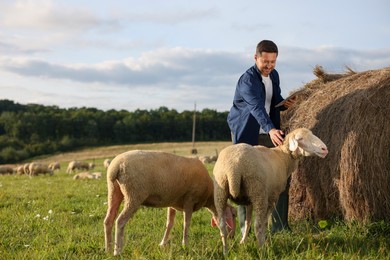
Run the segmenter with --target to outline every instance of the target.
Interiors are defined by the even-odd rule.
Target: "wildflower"
[[[325,220],[320,220],[318,223],[319,227],[322,229],[326,228],[328,226],[328,222]]]
[[[39,218],[40,218],[40,216],[42,215],[38,214],[34,217]]]
[[[49,216],[46,216],[42,219],[46,221],[49,219]]]
[[[53,212],[51,209],[47,212],[50,214],[54,213]]]

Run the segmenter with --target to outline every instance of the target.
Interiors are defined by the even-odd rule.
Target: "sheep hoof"
[[[167,245],[167,241],[165,242],[161,241],[163,242],[160,242],[159,246],[162,247],[166,246]]]

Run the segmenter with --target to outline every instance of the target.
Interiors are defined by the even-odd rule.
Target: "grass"
[[[73,180],[71,176],[65,173],[67,162],[62,160],[60,171],[51,176],[41,176],[30,178],[26,176],[8,175],[0,175],[0,259],[219,259],[223,258],[219,230],[210,226],[210,213],[204,209],[194,213],[191,224],[190,235],[190,245],[183,248],[181,244],[183,220],[181,214],[177,215],[168,246],[162,248],[158,245],[163,235],[166,217],[166,209],[154,208],[140,208],[126,227],[124,253],[116,258],[104,252],[103,220],[107,209],[107,191],[105,178],[94,180]],[[235,239],[229,241],[230,253],[227,259],[390,259],[390,224],[382,222],[368,223],[353,223],[333,222],[329,220],[321,225],[307,221],[291,221],[292,233],[281,233],[269,236],[266,244],[259,250],[252,231],[246,245],[239,245],[240,236],[236,235]],[[104,172],[102,165],[103,158],[95,160],[97,166],[95,170]],[[211,173],[214,165],[208,164],[207,168]],[[153,149],[158,149],[157,143]]]

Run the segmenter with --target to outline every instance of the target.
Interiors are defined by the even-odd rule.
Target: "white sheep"
[[[111,162],[111,160],[109,159],[105,159],[103,163],[104,168],[107,169],[109,166]]]
[[[100,179],[102,177],[102,173],[100,172],[95,172],[91,173],[87,172],[80,172],[82,173],[75,174],[73,177],[74,180],[81,179]]]
[[[23,166],[24,173],[25,175],[29,175],[29,167],[30,163],[25,163]]]
[[[210,156],[204,155],[203,156],[199,156],[199,160],[204,164],[207,164],[211,162]]]
[[[102,176],[102,172],[94,172],[90,174],[93,175],[95,179],[100,179]]]
[[[54,162],[49,164],[49,168],[54,171],[56,170],[60,170],[60,163],[58,162]]]
[[[37,163],[34,162],[29,164],[29,173],[30,177],[35,176],[37,176],[39,174],[43,174],[50,173],[48,174],[53,175],[53,170],[52,170],[48,167],[49,166],[45,164]]]
[[[184,211],[184,226],[182,243],[187,246],[190,221],[193,213],[203,207],[208,208],[215,217],[216,211],[214,203],[214,191],[213,182],[205,166],[197,159],[183,157],[168,153],[153,151],[144,151],[136,150],[123,153],[113,159],[107,171],[108,197],[108,207],[107,214],[104,221],[105,243],[106,252],[110,252],[112,248],[112,228],[121,203],[124,199],[124,206],[122,211],[116,221],[116,229],[114,255],[120,254],[123,248],[124,230],[125,225],[138,209],[141,205],[151,207],[168,207],[168,212],[166,228],[163,238],[160,244],[162,246],[168,242],[168,237],[174,221],[176,210]],[[230,219],[231,223],[236,221]]]
[[[286,187],[287,180],[291,174],[297,167],[300,157],[316,155],[324,159],[328,152],[326,145],[308,129],[300,128],[293,131],[286,136],[282,145],[272,148],[267,148],[263,146],[253,146],[246,144],[237,144],[229,146],[222,150],[216,163],[213,172],[215,180],[215,203],[218,214],[224,254],[228,252],[227,237],[227,233],[223,214],[228,198],[240,205],[247,205],[247,210],[245,226],[245,232],[241,240],[241,244],[246,241],[251,223],[252,213],[252,208],[255,213],[255,234],[260,247],[264,244],[266,237],[266,230],[269,217],[280,194]]]
[[[14,172],[18,175],[22,175],[25,174],[24,170],[24,166],[22,165],[20,165],[14,168]]]
[[[74,180],[81,179],[94,179],[94,176],[88,172],[82,172],[75,174],[73,177]]]
[[[89,170],[93,169],[95,165],[94,163],[90,163],[79,161],[71,161],[70,163],[69,161],[68,167],[66,171],[69,174],[73,173],[76,170]]]

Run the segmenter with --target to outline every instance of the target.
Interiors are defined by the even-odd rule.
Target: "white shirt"
[[[273,93],[273,89],[272,82],[269,76],[265,77],[266,76],[261,75],[263,84],[264,84],[265,88],[265,108],[268,115],[269,115],[271,106],[272,97]],[[259,132],[260,134],[264,134],[265,133],[263,129],[260,126],[260,130]]]

